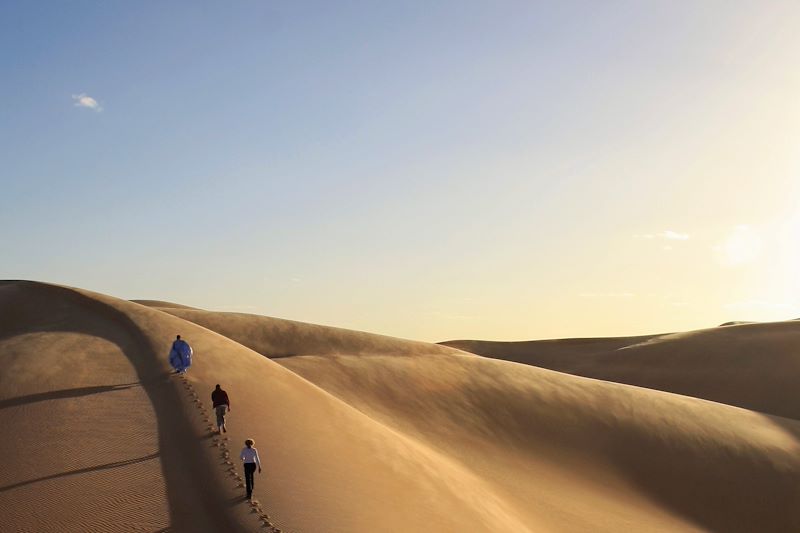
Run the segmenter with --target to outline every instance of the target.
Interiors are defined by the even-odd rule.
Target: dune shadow
[[[155,453],[136,458],[113,462],[64,472],[41,477],[12,484],[0,487],[0,493],[17,488],[36,483],[53,479],[75,475],[117,468],[141,463],[158,458],[160,454],[156,451]]]
[[[227,514],[221,511],[218,493],[212,490],[195,490],[199,487],[216,487],[217,480],[213,471],[200,465],[207,465],[204,447],[191,444],[198,438],[190,413],[184,406],[183,396],[165,368],[165,357],[160,355],[160,346],[154,346],[142,329],[128,314],[108,304],[67,287],[29,282],[16,282],[23,288],[16,297],[24,301],[40,300],[44,305],[25,316],[20,314],[0,335],[0,339],[29,331],[81,333],[106,340],[117,346],[132,365],[139,381],[135,383],[80,388],[37,394],[6,400],[5,407],[50,399],[74,397],[107,392],[140,385],[147,395],[155,415],[162,472],[166,490],[170,519],[169,531],[201,532],[206,531],[234,531],[238,529]],[[128,463],[122,462],[90,468],[100,470],[123,466]],[[55,475],[55,477],[80,473],[73,471]],[[45,480],[38,479],[22,482],[26,484]],[[193,499],[186,496],[190,492],[196,495]]]
[[[800,515],[794,510],[800,494],[800,460],[792,458],[790,453],[775,450],[772,458],[735,447],[714,449],[701,454],[676,442],[666,444],[655,435],[645,435],[632,431],[622,430],[623,441],[640,443],[636,449],[624,446],[613,447],[609,455],[625,478],[649,497],[706,531],[732,532],[767,532],[800,531]],[[795,420],[759,413],[790,436],[800,447],[800,423]],[[653,456],[659,456],[661,461],[653,461]]]
[[[141,381],[132,383],[83,387],[44,392],[11,398],[4,400],[0,400],[0,409],[19,406],[44,401],[80,397],[127,389],[141,385]]]

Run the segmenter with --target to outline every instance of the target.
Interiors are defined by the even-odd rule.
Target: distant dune
[[[153,300],[130,302],[83,290],[31,282],[0,282],[0,402],[6,430],[0,444],[0,513],[3,531],[164,531],[432,532],[800,531],[800,424],[797,420],[798,396],[786,387],[798,373],[799,323],[740,325],[688,333],[627,338],[499,343],[456,341],[444,346],[266,317],[206,311]],[[245,437],[253,437],[265,463],[265,472],[256,478],[256,505],[243,502],[238,452]],[[231,394],[230,432],[221,438],[211,433],[209,394],[217,382]],[[194,346],[195,362],[185,377],[171,375],[166,353],[176,333]],[[603,381],[564,373],[602,374]]]
[[[791,321],[768,323],[735,323],[721,327],[682,333],[637,337],[589,339],[572,339],[522,342],[450,341],[441,344],[489,357],[513,361],[587,377],[623,383],[716,401],[765,413],[800,419],[800,395],[797,391],[800,374],[800,321]]]

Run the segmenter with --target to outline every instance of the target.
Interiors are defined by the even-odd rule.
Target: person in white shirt
[[[257,449],[253,447],[254,443],[254,439],[247,439],[245,442],[245,448],[243,448],[240,454],[240,458],[243,462],[245,477],[247,495],[247,499],[251,499],[254,486],[254,472],[258,467],[258,472],[261,473],[261,464]]]

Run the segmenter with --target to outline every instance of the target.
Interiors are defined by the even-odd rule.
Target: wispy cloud
[[[653,240],[658,239],[672,241],[684,241],[690,238],[689,234],[677,232],[672,230],[665,230],[657,233],[639,234],[633,236],[637,239],[649,240]]]
[[[75,95],[71,95],[74,102],[74,106],[78,107],[87,108],[93,110],[100,113],[103,109],[96,99],[90,96],[85,93]]]
[[[664,239],[671,240],[681,240],[679,241],[687,240],[690,238],[689,234],[681,233],[670,230],[665,230],[658,235]]]

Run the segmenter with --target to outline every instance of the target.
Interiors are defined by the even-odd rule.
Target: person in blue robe
[[[175,369],[175,373],[184,373],[191,366],[192,360],[192,349],[190,345],[178,335],[173,343],[169,355],[169,361],[171,366]]]

